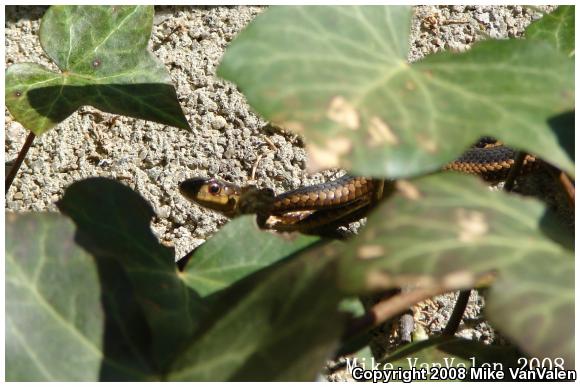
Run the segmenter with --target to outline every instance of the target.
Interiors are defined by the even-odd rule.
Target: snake
[[[232,183],[212,177],[208,178],[198,177],[187,179],[179,184],[179,190],[186,199],[204,207],[218,212],[230,218],[245,214],[256,214],[259,228],[286,232],[297,231],[304,233],[321,234],[362,218],[385,197],[393,190],[393,183],[387,180],[358,176],[347,174],[334,180],[319,184],[299,188],[275,195],[273,190],[250,185],[242,187]],[[455,160],[445,165],[442,169],[480,176],[488,182],[498,182],[506,179],[515,162],[517,151],[490,137],[483,137]],[[526,154],[522,167],[522,172],[528,171],[538,164],[534,155]]]

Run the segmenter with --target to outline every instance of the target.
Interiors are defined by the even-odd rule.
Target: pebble
[[[228,159],[232,159],[235,154],[235,148],[229,148],[223,153],[224,158]]]
[[[225,128],[227,124],[227,122],[225,118],[221,116],[215,116],[211,123],[211,127],[216,130],[219,130]]]
[[[490,19],[490,17],[489,13],[484,13],[480,14],[476,14],[475,16],[475,19],[481,22],[486,24],[489,23]]]
[[[6,134],[6,139],[11,139],[9,140],[14,141],[20,137],[24,136],[25,131],[22,126],[18,123],[14,121],[10,123],[6,129],[5,136]]]
[[[168,206],[162,206],[157,212],[157,216],[162,219],[165,219],[169,217],[171,212],[171,208]]]

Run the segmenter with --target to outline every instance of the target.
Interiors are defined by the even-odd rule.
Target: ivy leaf
[[[191,336],[200,323],[206,309],[199,296],[184,284],[178,275],[173,250],[160,244],[150,228],[150,222],[155,214],[149,204],[135,192],[115,181],[103,178],[91,178],[71,184],[57,205],[62,212],[73,219],[78,228],[77,235],[78,243],[102,262],[108,262],[116,271],[121,271],[135,293],[135,297],[132,302],[137,303],[142,310],[152,336],[151,353],[155,361],[156,368],[162,371],[167,368],[186,339]]]
[[[177,359],[167,378],[173,381],[313,381],[323,367],[324,362],[337,346],[345,324],[346,315],[338,311],[338,304],[343,295],[336,287],[335,279],[336,259],[332,257],[340,251],[341,245],[331,244],[321,249],[314,249],[296,258],[265,269],[247,277],[211,297],[208,303],[213,307],[204,324]]]
[[[503,380],[513,380],[507,368],[518,368],[522,366],[517,362],[522,356],[518,350],[511,346],[488,345],[459,338],[439,337],[423,341],[412,343],[400,348],[385,359],[379,362],[381,364],[390,363],[395,370],[399,367],[409,370],[435,367],[448,368],[456,367],[466,369],[465,377],[459,377],[459,373],[442,371],[439,379],[452,380],[484,380],[488,378],[484,376],[482,366],[495,371],[501,365],[504,375]],[[479,370],[468,371],[472,366]]]
[[[493,325],[530,355],[541,357],[563,357],[567,365],[574,364],[574,265],[573,242],[571,231],[562,227],[538,201],[511,196],[501,192],[492,192],[483,184],[472,177],[446,174],[399,182],[397,193],[369,216],[367,225],[358,238],[350,242],[341,264],[339,282],[345,290],[356,293],[394,287],[397,280],[407,279],[428,286],[440,284],[453,289],[475,287],[482,276],[493,273],[496,277],[487,298],[490,305],[488,317]]]
[[[338,343],[344,327],[346,315],[338,310],[338,303],[344,296],[335,283],[338,245],[323,246],[325,257],[319,259],[320,249],[310,250],[299,256],[258,271],[203,299],[187,287],[178,274],[172,250],[159,244],[150,229],[153,211],[145,201],[127,187],[108,179],[92,178],[71,185],[57,206],[77,224],[74,236],[72,223],[58,215],[34,214],[10,217],[7,229],[7,327],[11,336],[7,341],[9,380],[143,381],[172,379],[189,380],[312,380]],[[63,362],[63,353],[75,353],[74,357]],[[304,237],[303,242],[317,239]]]
[[[99,300],[100,289],[96,267],[91,262],[86,252],[76,246],[73,240],[74,228],[70,221],[56,215],[21,215],[7,214],[6,245],[6,376],[8,381],[59,380],[94,380],[98,374],[101,358],[100,350],[104,319]],[[66,368],[55,366],[55,353],[75,353]],[[67,286],[81,280],[86,286],[76,292],[66,291]],[[45,340],[49,331],[54,344]],[[61,234],[61,238],[55,238],[56,234]]]
[[[545,15],[540,19],[529,25],[526,30],[526,38],[533,40],[544,40],[550,42],[563,53],[571,57],[575,54],[574,40],[575,36],[575,7],[572,5],[564,5],[559,7],[554,11]]]
[[[286,235],[276,235],[259,229],[256,225],[255,216],[245,216],[231,220],[214,236],[195,250],[181,275],[183,280],[203,297],[224,288],[232,284],[236,281],[273,263],[288,257],[315,243],[319,238],[300,234]]]
[[[491,323],[499,328],[502,334],[512,339],[525,353],[536,354],[553,359],[562,358],[564,361],[563,368],[571,370],[575,368],[574,334],[575,329],[574,306],[575,302],[574,285],[574,263],[573,259],[553,265],[543,264],[533,261],[526,265],[520,265],[517,270],[509,270],[499,276],[498,280],[491,288],[487,297],[486,313]]]
[[[6,375],[7,381],[49,381],[152,380],[154,374],[146,350],[149,345],[149,333],[141,310],[135,307],[134,294],[115,270],[107,270],[74,242],[74,226],[71,221],[57,214],[29,214],[21,215],[7,214],[6,239]]]
[[[164,66],[146,49],[151,32],[154,12],[152,6],[53,6],[48,9],[41,22],[40,41],[44,50],[60,69],[60,73],[53,72],[39,65],[30,63],[15,64],[6,70],[6,104],[11,114],[25,127],[38,135],[43,133],[65,119],[83,105],[90,105],[104,111],[153,121],[182,128],[190,128],[180,106],[169,75]]]
[[[570,61],[574,62],[575,52],[574,42],[575,40],[575,6],[559,6],[556,10],[551,13],[545,15],[540,19],[531,24],[526,30],[526,38],[530,40],[541,41],[546,41],[554,45],[559,51],[568,56]],[[574,138],[575,134],[574,117],[575,113],[572,109],[571,111],[552,117],[549,122],[552,129],[558,138],[559,144],[571,160],[575,161],[574,148]]]
[[[218,75],[237,84],[255,110],[269,120],[304,134],[309,142],[309,155],[316,169],[339,166],[362,175],[396,177],[412,176],[436,170],[457,157],[481,135],[495,136],[511,146],[528,151],[570,172],[574,170],[572,162],[560,146],[548,123],[550,118],[574,108],[573,63],[552,45],[545,42],[520,40],[486,41],[475,44],[469,51],[461,54],[446,52],[431,55],[414,64],[407,64],[410,15],[410,8],[389,6],[341,7],[293,7],[271,7],[240,33],[227,50],[218,70]]]

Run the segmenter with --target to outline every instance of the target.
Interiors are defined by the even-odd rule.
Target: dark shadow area
[[[305,147],[304,137],[298,136],[295,132],[276,126],[272,123],[268,123],[260,128],[260,132],[262,132],[270,136],[275,135],[279,135],[285,138],[287,142],[300,147]]]
[[[573,249],[567,239],[573,238],[575,223],[574,196],[574,181],[569,179],[566,174],[555,167],[541,160],[536,162],[536,166],[531,169],[529,173],[524,173],[517,178],[513,192],[525,196],[530,196],[540,200],[545,204],[546,208],[540,223],[540,229],[547,237],[569,248]],[[571,193],[566,186],[562,181],[563,176],[570,185]]]
[[[155,5],[155,15],[162,14],[171,14],[177,12],[181,12],[186,11],[186,12],[192,9],[202,10],[206,10],[224,8],[228,8],[245,7],[238,5],[222,5]]]
[[[152,335],[145,315],[142,309],[136,301],[138,297],[124,268],[113,258],[108,258],[104,256],[95,256],[101,285],[101,301],[105,319],[103,343],[103,351],[106,361],[102,361],[99,379],[101,381],[133,381],[155,379],[159,372],[150,353],[152,342]],[[76,240],[82,247],[84,243],[81,236]]]
[[[539,225],[540,229],[544,235],[553,241],[571,251],[574,251],[574,229],[573,225],[566,224],[558,214],[547,207],[543,214]]]
[[[5,5],[5,17],[7,22],[16,22],[19,20],[36,20],[41,19],[45,12],[50,7],[46,5]],[[155,16],[161,16],[167,14],[172,14],[178,12],[186,12],[192,9],[204,10],[224,8],[231,8],[240,7],[240,5],[155,5]]]
[[[160,244],[149,227],[154,214],[152,207],[139,195],[127,187],[113,180],[102,178],[90,178],[73,184],[67,189],[63,198],[57,205],[62,212],[73,220],[77,227],[75,241],[94,257],[98,268],[102,291],[101,298],[105,316],[105,328],[103,349],[105,360],[101,365],[100,377],[101,381],[138,380],[158,380],[162,379],[179,349],[192,335],[205,312],[205,307],[198,295],[183,284],[176,271],[173,250]]]
[[[336,309],[343,294],[336,289],[335,279],[337,246],[320,240],[316,248],[294,253],[270,266],[249,275],[222,290],[202,299],[182,281],[175,263],[173,250],[160,244],[149,227],[154,214],[150,205],[135,192],[118,182],[103,178],[91,178],[71,184],[58,204],[59,209],[76,224],[75,241],[95,259],[98,269],[105,323],[103,351],[106,360],[102,362],[99,377],[100,381],[145,380],[165,380],[169,378],[225,380],[272,380],[287,377],[288,368],[296,373],[296,378],[312,380],[324,359],[339,339],[347,316]],[[220,361],[221,356],[233,356],[241,363],[221,374],[214,370],[208,376],[202,367],[205,362]],[[247,346],[256,346],[250,353],[246,353]]]
[[[144,83],[142,84],[109,84],[78,86],[52,86],[33,89],[25,93],[16,90],[13,98],[27,98],[29,104],[37,113],[55,122],[61,122],[77,110],[80,106],[89,105],[106,112],[152,121],[182,128],[190,128],[188,123],[179,104],[175,89],[172,85],[160,83]],[[92,58],[93,63],[104,65],[99,58]]]
[[[569,111],[553,117],[547,121],[552,130],[557,136],[559,144],[564,150],[570,158],[571,160],[575,162],[575,156],[574,152],[575,146],[575,128],[574,130],[575,111]]]
[[[16,22],[20,20],[36,20],[41,19],[44,14],[49,7],[45,5],[5,5],[5,16],[6,22]]]

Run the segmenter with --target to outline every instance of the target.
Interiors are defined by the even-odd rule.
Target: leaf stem
[[[29,133],[22,147],[14,164],[11,168],[6,178],[5,183],[5,194],[8,192],[17,173],[24,159],[36,136],[33,132],[29,132]]]
[[[404,312],[413,305],[425,299],[433,297],[451,290],[441,286],[432,286],[434,287],[419,288],[393,296],[376,304],[364,315],[351,321],[350,325],[345,336],[350,336],[364,329],[375,327],[387,320]]]
[[[467,306],[471,293],[471,289],[460,291],[458,297],[456,301],[455,306],[446,326],[442,332],[443,335],[448,336],[453,336],[457,331]]]

